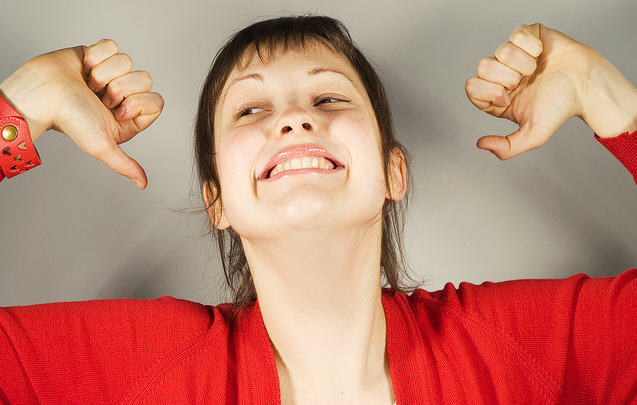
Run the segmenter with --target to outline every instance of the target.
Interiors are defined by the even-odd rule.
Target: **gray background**
[[[398,135],[414,156],[414,203],[409,212],[405,240],[409,263],[417,276],[431,281],[422,287],[433,292],[447,283],[495,281],[529,278],[564,278],[581,272],[593,277],[614,276],[637,265],[637,189],[629,172],[594,138],[591,130],[577,118],[570,119],[544,146],[504,162],[474,145],[479,137],[490,134],[505,135],[518,128],[514,123],[482,113],[467,100],[463,85],[468,77],[475,76],[478,60],[491,55],[518,25],[540,22],[596,49],[612,62],[632,83],[637,83],[637,70],[635,49],[637,4],[634,0],[612,1],[454,1],[370,2],[322,1],[186,2],[159,1],[59,2],[2,0],[0,75],[3,79],[29,59],[42,53],[111,37],[134,60],[134,70],[148,70],[165,101],[163,113],[151,126],[121,147],[144,167],[150,183],[144,192],[97,160],[84,154],[67,136],[49,130],[36,141],[43,165],[1,184],[0,306],[108,298],[153,298],[166,295],[212,304],[228,301],[215,242],[199,236],[208,217],[173,213],[170,209],[201,207],[200,191],[195,180],[192,145],[193,127],[199,92],[215,52],[231,33],[262,18],[309,12],[341,18],[364,53],[372,60],[388,90]]]

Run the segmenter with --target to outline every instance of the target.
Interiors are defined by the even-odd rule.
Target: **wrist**
[[[0,96],[20,114],[24,118],[28,126],[30,136],[33,142],[43,133],[51,127],[51,123],[49,119],[43,116],[39,111],[38,105],[42,103],[40,96],[36,93],[42,82],[37,73],[27,62],[3,81],[0,84]]]
[[[637,88],[633,85],[606,59],[599,54],[592,63],[584,83],[584,90],[581,97],[582,105],[582,113],[580,117],[600,138],[610,138],[625,132],[633,132],[637,130]]]

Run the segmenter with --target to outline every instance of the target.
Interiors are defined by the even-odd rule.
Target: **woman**
[[[396,204],[405,198],[409,184],[408,154],[393,135],[389,108],[379,79],[337,20],[326,17],[283,17],[253,24],[232,36],[217,55],[201,93],[195,136],[196,154],[204,200],[212,223],[219,233],[222,258],[225,254],[222,231],[230,233],[230,261],[222,263],[236,300],[213,307],[165,296],[154,300],[99,300],[0,308],[0,357],[5,370],[0,377],[3,401],[26,403],[281,403],[285,404],[558,403],[629,403],[637,395],[635,360],[637,268],[613,278],[593,278],[579,274],[563,280],[521,280],[475,285],[464,283],[431,293],[418,288],[408,296],[400,284],[400,261],[392,248]],[[478,76],[466,81],[469,100],[484,112],[519,123],[521,129],[505,137],[486,136],[476,145],[505,160],[542,145],[569,117],[578,116],[588,124],[600,141],[637,177],[637,90],[601,54],[555,30],[536,24],[519,26],[492,56],[478,63]],[[148,184],[144,170],[117,146],[151,125],[164,105],[146,72],[132,72],[132,63],[111,40],[103,40],[88,47],[68,48],[33,58],[0,85],[3,95],[27,118],[33,140],[50,127],[68,135],[81,149],[126,177]],[[379,288],[382,271],[392,288]]]

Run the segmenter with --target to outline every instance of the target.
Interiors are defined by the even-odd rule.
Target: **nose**
[[[300,127],[308,131],[312,129],[312,125],[308,122],[303,122]],[[293,129],[290,125],[286,125],[282,128],[281,133],[284,134],[292,131]]]
[[[302,108],[289,109],[290,110],[282,116],[278,126],[280,129],[280,134],[283,135],[297,130],[297,134],[303,132],[315,132],[317,129],[317,125],[309,114]]]

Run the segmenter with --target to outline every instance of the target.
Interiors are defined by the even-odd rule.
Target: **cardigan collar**
[[[398,292],[392,296],[391,288],[381,288],[381,299],[386,319],[386,340],[389,368],[397,404],[404,405],[415,403],[414,398],[425,400],[431,397],[426,386],[427,377],[425,359],[429,358],[427,349],[405,293]],[[237,346],[236,361],[240,403],[259,404],[273,404],[280,405],[281,394],[274,352],[265,326],[257,299],[253,304],[246,308],[244,312],[237,317]]]

